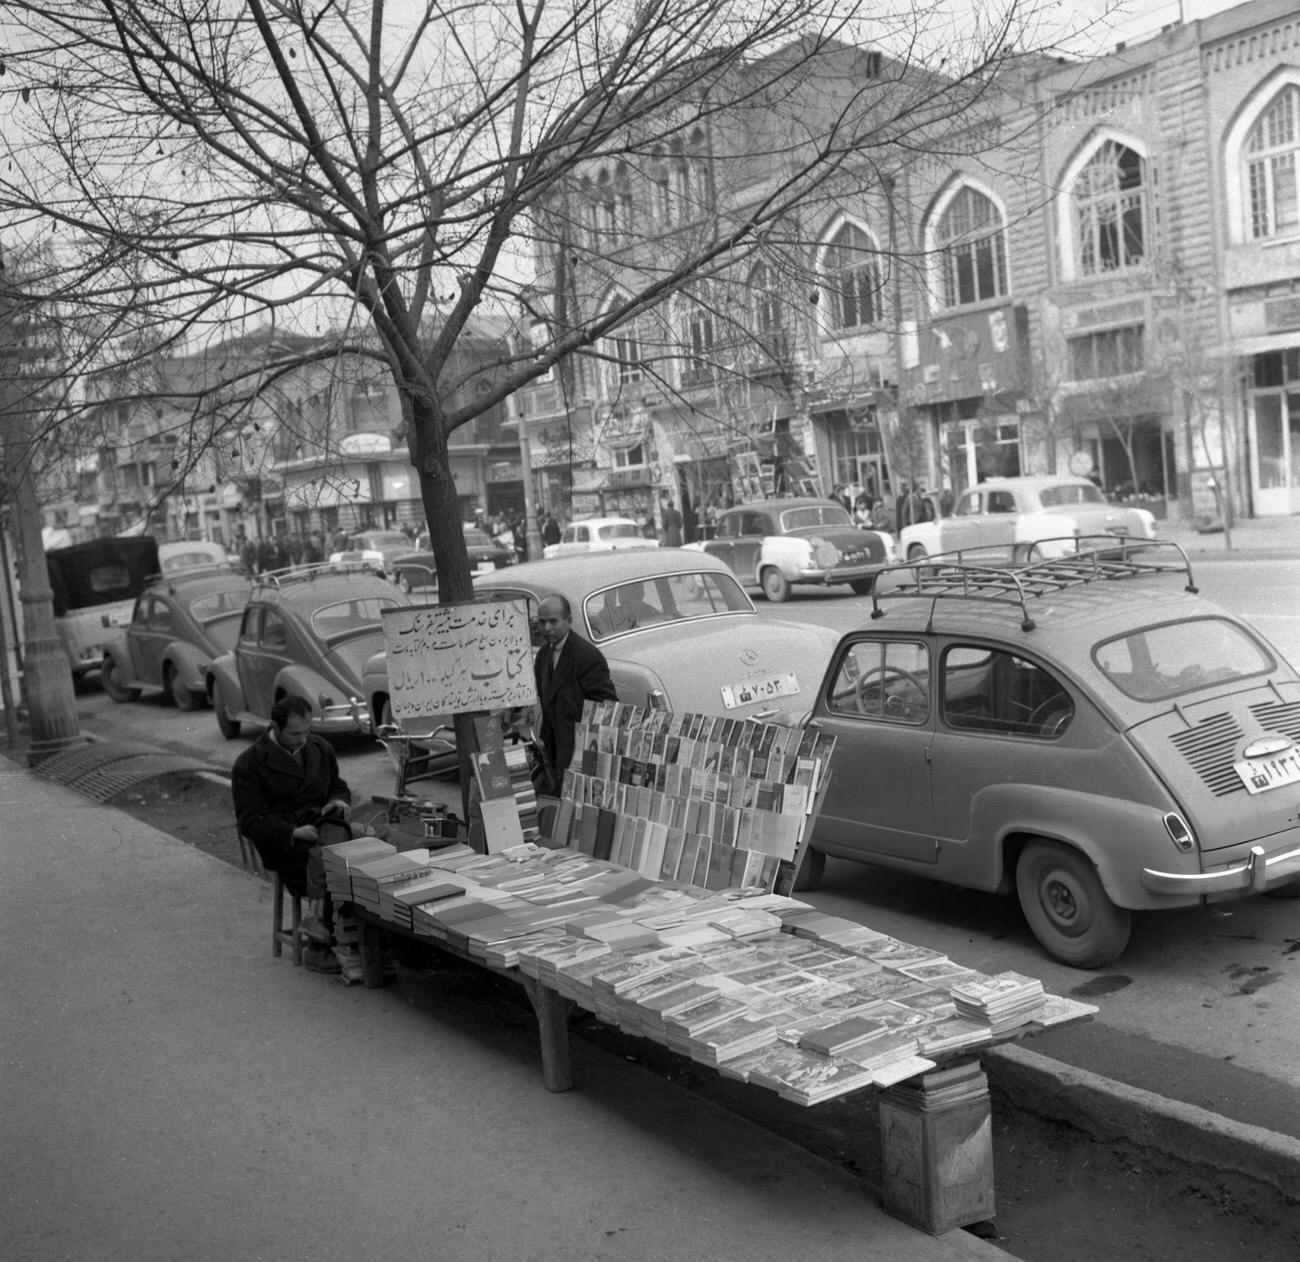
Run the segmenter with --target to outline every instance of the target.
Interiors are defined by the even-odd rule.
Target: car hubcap
[[[1054,918],[1065,925],[1073,925],[1079,920],[1080,909],[1076,901],[1074,893],[1070,886],[1060,879],[1051,879],[1046,884],[1044,892],[1047,906]]]

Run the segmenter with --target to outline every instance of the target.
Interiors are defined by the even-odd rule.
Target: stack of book
[[[352,901],[351,869],[355,865],[398,853],[395,847],[377,837],[366,836],[321,847],[327,888],[331,897],[338,901],[345,902]]]
[[[958,1016],[968,1020],[984,1022],[995,1036],[1036,1019],[1043,1006],[1044,993],[1041,981],[1009,971],[991,976],[976,975],[974,979],[964,979],[950,987]]]

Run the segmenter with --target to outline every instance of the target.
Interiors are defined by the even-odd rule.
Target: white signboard
[[[386,642],[388,679],[393,712],[398,719],[471,711],[489,711],[533,704],[536,699],[529,617],[524,599],[496,602],[385,609],[382,616]]]

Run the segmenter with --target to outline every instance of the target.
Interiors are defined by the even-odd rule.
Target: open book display
[[[323,848],[328,886],[336,900],[355,903],[380,921],[497,969],[516,969],[629,1033],[650,1038],[731,1076],[776,1090],[785,1098],[807,1106],[867,1086],[889,1085],[934,1068],[937,1059],[1089,1016],[1095,1007],[1042,993],[1041,982],[1009,972],[990,977],[851,921],[818,912],[793,897],[736,890],[719,893],[661,883],[585,854],[527,844],[487,856],[462,845],[397,854],[385,841],[363,838]]]
[[[576,732],[574,764],[566,771],[552,840],[650,877],[718,891],[730,888],[772,889],[782,862],[797,867],[811,832],[811,823],[826,780],[834,738],[815,731],[715,716],[647,710],[617,702],[587,702]]]

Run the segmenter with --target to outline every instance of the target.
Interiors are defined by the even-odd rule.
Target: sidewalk
[[[1222,531],[1200,533],[1187,520],[1171,519],[1157,522],[1157,537],[1179,543],[1194,563],[1201,561],[1243,559],[1300,559],[1300,516],[1245,518],[1234,523],[1230,532]]]
[[[270,956],[270,886],[120,812],[41,779],[0,755],[0,857],[4,872],[0,909],[8,948],[1,990],[6,1012],[2,1055],[6,1103],[0,1128],[6,1255],[29,1262],[171,1262],[210,1259],[431,1256],[460,1262],[731,1261],[804,1256],[822,1262],[988,1262],[1008,1255],[960,1230],[935,1239],[886,1216],[870,1188],[776,1136],[573,1039],[575,1091],[555,1096],[543,1090],[533,1021],[507,1022],[461,977],[410,979],[380,992],[348,987]]]

